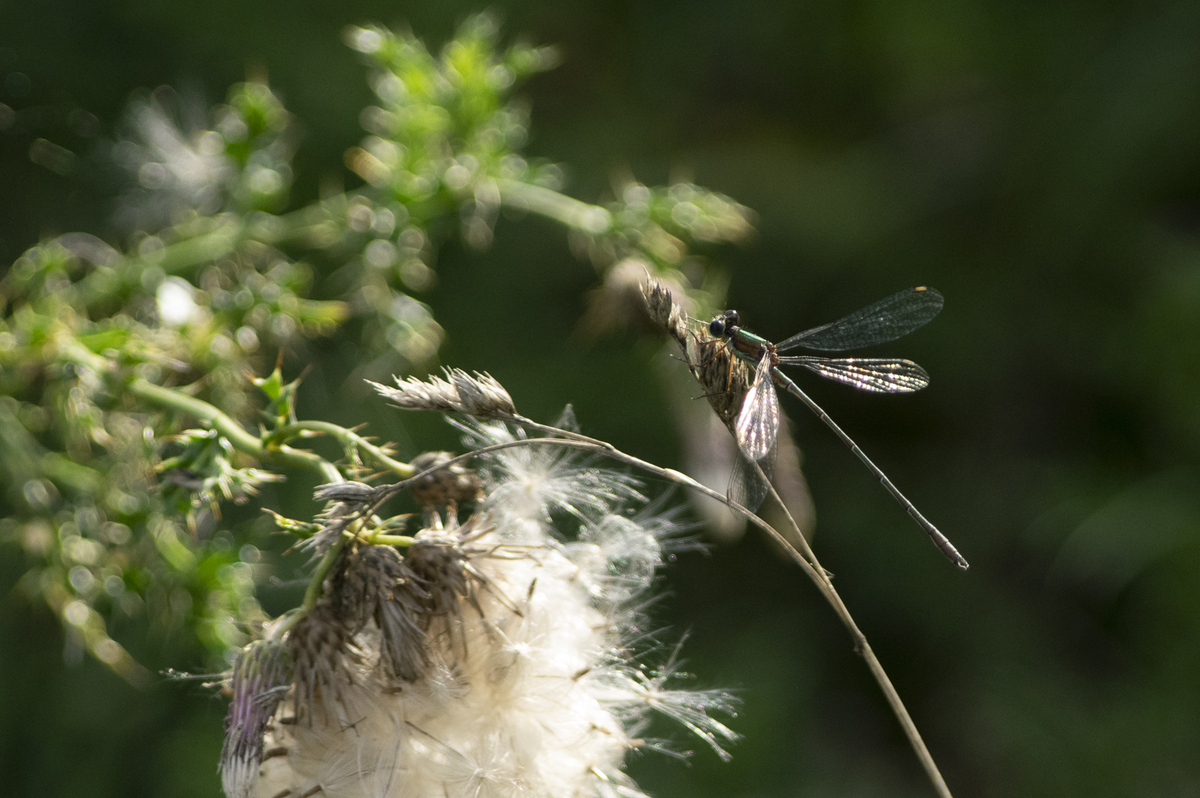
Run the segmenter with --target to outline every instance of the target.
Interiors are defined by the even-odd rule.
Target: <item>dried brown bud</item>
[[[364,483],[352,481],[339,482],[324,484],[315,489],[313,498],[317,501],[334,501],[348,503],[367,503],[373,500],[376,490],[371,486]]]
[[[474,471],[461,464],[453,464],[410,482],[409,488],[416,501],[424,507],[456,506],[461,503],[477,500],[482,492],[482,481]],[[410,462],[413,468],[420,472],[433,468],[452,459],[453,455],[448,452],[427,452],[419,455]]]

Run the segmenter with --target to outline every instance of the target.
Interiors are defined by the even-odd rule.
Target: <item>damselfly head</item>
[[[712,336],[716,338],[721,338],[730,334],[732,330],[739,325],[739,318],[737,310],[727,310],[712,320],[709,325],[709,331]]]

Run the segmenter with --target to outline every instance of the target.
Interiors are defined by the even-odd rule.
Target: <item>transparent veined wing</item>
[[[917,391],[929,385],[929,375],[920,365],[906,359],[864,358],[827,358],[807,356],[779,357],[780,365],[796,365],[806,368],[823,377],[840,382],[861,390],[883,393],[900,393]]]
[[[773,448],[780,428],[780,408],[771,375],[772,364],[770,356],[765,356],[758,364],[753,382],[744,399],[742,407],[735,424],[736,437],[740,448],[746,456],[760,462]]]
[[[799,333],[776,345],[776,351],[781,352],[800,347],[823,351],[842,351],[887,342],[907,334],[929,322],[940,312],[944,301],[940,293],[929,287],[918,287],[897,293],[834,322]]]
[[[743,452],[739,450],[728,486],[727,495],[730,500],[752,512],[756,512],[762,504],[769,492],[769,486],[759,475],[753,464],[756,462],[768,480],[773,480],[777,454],[777,446],[772,446],[765,456],[757,461],[750,461]]]

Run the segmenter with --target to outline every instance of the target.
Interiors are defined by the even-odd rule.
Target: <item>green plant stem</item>
[[[182,411],[208,423],[214,429],[229,440],[238,451],[278,465],[317,471],[330,482],[341,482],[343,478],[334,465],[315,454],[283,445],[265,445],[261,439],[248,433],[234,420],[211,404],[187,395],[177,390],[156,385],[140,378],[135,378],[128,386],[131,393],[136,396],[158,406]]]
[[[606,232],[610,229],[612,222],[611,214],[604,208],[579,201],[551,189],[510,179],[499,178],[495,181],[503,202],[560,222],[572,229],[594,235]]]
[[[940,798],[953,798],[951,793],[903,702],[864,634],[857,625],[809,543],[800,531],[788,507],[757,461],[750,462],[795,531],[800,548],[771,528],[767,531],[790,552],[832,607],[853,639],[855,651],[861,655],[883,693],[923,768]]]
[[[415,543],[415,538],[410,536],[402,536],[377,533],[365,536],[368,543],[379,545],[378,544],[409,547]]]
[[[416,471],[411,465],[398,461],[389,456],[385,450],[373,444],[352,430],[332,423],[320,421],[298,421],[281,428],[276,434],[282,437],[290,437],[293,432],[311,432],[329,435],[336,438],[346,449],[357,448],[368,454],[378,465],[400,477],[406,479],[414,475]]]
[[[336,466],[315,454],[283,445],[267,445],[259,438],[249,433],[233,419],[213,405],[177,390],[157,385],[142,378],[135,377],[126,384],[127,390],[134,396],[156,406],[183,412],[207,423],[230,442],[236,450],[276,465],[317,471],[329,482],[340,482],[344,479]],[[73,341],[60,345],[60,352],[67,360],[84,365],[101,373],[109,372],[115,369],[115,364]]]
[[[229,213],[211,217],[214,223],[211,230],[189,235],[186,224],[163,232],[168,239],[174,234],[184,236],[149,254],[130,257],[124,256],[113,265],[98,268],[74,287],[76,302],[82,306],[95,306],[119,296],[125,291],[142,289],[142,279],[148,270],[156,269],[168,275],[183,273],[231,254],[247,241],[255,241],[268,245],[325,238],[321,233],[332,217],[331,208],[346,204],[348,195],[343,194],[280,216],[261,213],[244,215]]]
[[[300,612],[296,620],[302,617],[315,607],[322,594],[324,581],[326,577],[344,548],[355,535],[343,535],[325,554],[310,578]]]
[[[290,610],[280,617],[277,623],[273,625],[270,635],[273,639],[280,639],[313,609],[322,596],[325,580],[344,548],[355,536],[354,534],[344,534],[324,555],[312,573],[301,605]]]

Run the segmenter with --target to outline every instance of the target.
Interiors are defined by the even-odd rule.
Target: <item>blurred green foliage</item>
[[[530,45],[482,58],[490,28],[469,28],[461,47],[434,56],[409,36],[366,27],[352,40],[375,74],[368,87],[336,37],[345,24],[395,21],[396,8],[362,1],[334,9],[258,4],[84,6],[67,2],[0,8],[0,263],[8,264],[1,349],[4,511],[0,635],[19,644],[0,646],[0,766],[15,794],[216,795],[223,703],[175,683],[137,691],[80,652],[112,638],[149,669],[204,667],[240,628],[220,626],[231,615],[253,620],[246,575],[272,615],[297,601],[296,564],[264,568],[285,546],[249,508],[228,506],[196,527],[163,517],[147,477],[160,441],[191,429],[174,414],[123,405],[131,380],[198,386],[204,399],[255,429],[289,424],[245,373],[267,378],[280,348],[289,382],[310,366],[295,401],[297,418],[360,424],[407,455],[453,444],[453,435],[428,419],[398,421],[362,390],[360,378],[444,363],[495,373],[528,416],[550,418],[572,401],[585,431],[667,466],[679,455],[659,376],[679,366],[653,357],[660,347],[624,332],[595,336],[619,311],[613,264],[629,260],[679,272],[716,302],[725,279],[692,263],[686,245],[747,217],[718,194],[714,211],[689,196],[693,180],[756,209],[756,239],[719,253],[733,304],[753,329],[775,340],[908,286],[928,282],[947,296],[946,312],[896,352],[922,362],[934,383],[916,397],[881,399],[815,384],[812,393],[965,553],[973,569],[958,575],[820,426],[794,412],[818,514],[817,548],[959,795],[1189,795],[1200,783],[1200,585],[1200,226],[1200,14],[1193,3],[1021,5],[979,1],[952,3],[504,4],[504,28],[554,46],[561,66],[528,82],[513,106],[511,89],[549,54]],[[710,683],[742,687],[734,763],[635,763],[637,780],[655,795],[927,794],[929,790],[844,634],[797,573],[754,537],[678,564],[661,621],[693,628],[691,668]],[[161,146],[129,133],[138,112],[172,124],[220,192],[182,195]],[[177,278],[211,314],[182,328],[146,323]],[[446,41],[471,8],[441,4],[401,11],[425,42]],[[313,480],[292,468],[287,483],[262,483],[259,502],[278,509],[303,505]],[[172,442],[166,456],[256,468],[195,435]],[[399,95],[388,76],[404,68],[430,79]],[[355,466],[346,446],[311,443],[327,459]],[[66,333],[82,347],[73,359],[53,343]],[[139,490],[97,491],[118,480]],[[80,367],[98,356],[116,369]]]

